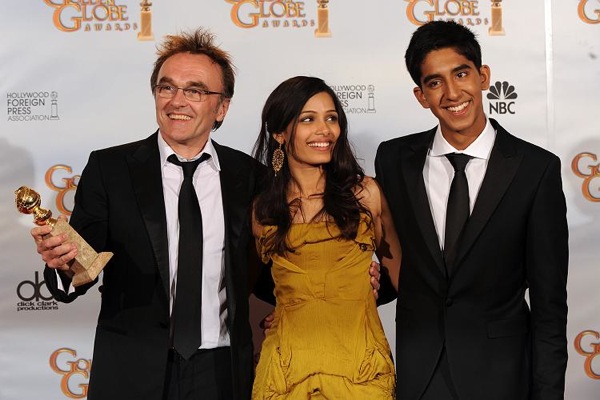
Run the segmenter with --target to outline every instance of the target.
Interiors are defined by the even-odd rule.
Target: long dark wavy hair
[[[333,220],[341,232],[342,237],[346,239],[354,239],[357,234],[361,213],[371,214],[361,203],[357,197],[363,187],[364,172],[355,157],[348,136],[348,122],[342,106],[334,91],[321,79],[315,77],[297,76],[284,81],[270,94],[263,108],[260,133],[253,150],[254,157],[266,165],[270,166],[274,151],[280,144],[274,139],[273,134],[283,132],[291,126],[290,142],[282,149],[295,153],[294,141],[298,119],[304,106],[310,98],[317,94],[324,92],[331,96],[338,116],[340,135],[335,144],[330,163],[323,165],[326,181],[323,197],[323,208],[313,219]],[[287,195],[292,179],[287,160],[277,175],[270,167],[263,183],[263,190],[255,200],[254,208],[257,221],[262,225],[272,225],[277,227],[276,232],[267,239],[269,247],[277,254],[295,250],[290,247],[287,237],[293,217]]]

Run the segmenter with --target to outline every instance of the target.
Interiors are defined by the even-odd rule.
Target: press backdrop
[[[331,0],[325,9],[318,10],[318,0],[155,0],[151,5],[139,0],[3,0],[0,17],[0,400],[85,398],[92,355],[92,344],[100,297],[96,289],[72,304],[59,304],[51,298],[43,280],[42,267],[29,234],[33,217],[16,212],[13,190],[25,184],[41,192],[43,205],[58,214],[70,212],[78,179],[90,151],[146,137],[157,128],[149,82],[157,43],[164,35],[203,26],[213,30],[223,48],[231,53],[237,68],[236,92],[224,124],[213,136],[218,142],[249,152],[259,130],[259,112],[268,94],[283,80],[298,74],[320,76],[333,86],[342,101],[349,118],[352,141],[366,171],[372,175],[375,150],[380,141],[433,127],[436,122],[430,112],[421,108],[412,95],[413,84],[404,68],[403,55],[413,30],[428,19],[455,20],[475,30],[482,45],[484,62],[491,67],[493,87],[486,93],[485,111],[516,135],[552,151],[562,159],[563,184],[568,204],[570,247],[567,399],[597,400],[600,392],[600,229],[600,115],[600,0],[368,0]],[[394,303],[379,309],[390,343],[394,344]],[[258,321],[270,308],[253,299],[252,321]],[[258,349],[263,334],[257,330],[255,338]],[[131,359],[130,368],[135,370],[137,360]]]

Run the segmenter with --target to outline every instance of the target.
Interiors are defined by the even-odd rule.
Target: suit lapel
[[[133,188],[151,243],[161,277],[166,293],[169,294],[169,266],[168,245],[165,208],[163,195],[162,176],[157,139],[157,131],[143,142],[141,146],[127,160],[130,170]]]
[[[522,154],[518,150],[518,141],[499,125],[495,120],[491,119],[492,124],[497,132],[495,142],[492,149],[485,176],[478,194],[473,211],[464,230],[457,256],[455,266],[459,267],[462,260],[473,245],[503,197],[513,179],[522,160]]]
[[[228,319],[230,322],[234,320],[236,309],[236,296],[233,275],[235,272],[233,256],[237,250],[239,240],[244,224],[248,222],[248,209],[249,205],[248,200],[248,171],[244,171],[239,165],[236,158],[232,152],[213,141],[213,144],[219,158],[219,163],[221,167],[220,178],[225,225],[225,279],[227,292],[228,314]]]
[[[423,170],[427,154],[435,134],[435,128],[423,135],[421,141],[411,146],[412,153],[403,160],[401,167],[403,173],[407,184],[407,192],[413,208],[419,229],[420,229],[429,250],[436,263],[440,272],[445,276],[445,268],[442,254],[432,215],[423,177]]]

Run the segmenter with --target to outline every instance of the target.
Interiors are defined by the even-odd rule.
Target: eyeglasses
[[[224,93],[219,92],[215,92],[202,89],[194,88],[183,88],[177,87],[170,85],[155,85],[154,90],[159,97],[170,99],[174,97],[177,94],[178,90],[182,90],[185,98],[191,101],[198,102],[202,102],[206,100],[209,95],[224,95]]]

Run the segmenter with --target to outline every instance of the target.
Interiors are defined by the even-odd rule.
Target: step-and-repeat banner
[[[282,81],[297,74],[323,77],[337,92],[349,117],[352,142],[367,172],[372,175],[375,150],[381,141],[434,127],[436,119],[416,102],[402,58],[412,31],[428,20],[454,20],[475,30],[482,45],[484,62],[492,68],[492,86],[485,94],[485,111],[516,135],[556,153],[562,159],[563,184],[568,203],[570,247],[567,399],[596,400],[600,391],[600,175],[600,101],[600,0],[197,0],[15,0],[2,2],[0,17],[0,215],[0,400],[77,399],[86,398],[99,296],[96,288],[71,305],[53,301],[43,281],[42,265],[29,234],[34,219],[16,212],[13,190],[26,184],[41,193],[43,207],[69,215],[80,174],[90,151],[146,137],[157,128],[149,82],[157,44],[164,35],[203,26],[213,30],[223,48],[231,52],[237,68],[237,87],[225,124],[213,135],[218,142],[249,152],[259,130],[261,108],[269,93]],[[394,343],[394,303],[379,309],[390,343]],[[252,320],[254,324],[269,310],[261,301],[253,300]],[[257,328],[255,341],[259,349],[262,334]],[[137,360],[131,360],[130,368],[135,369]]]

